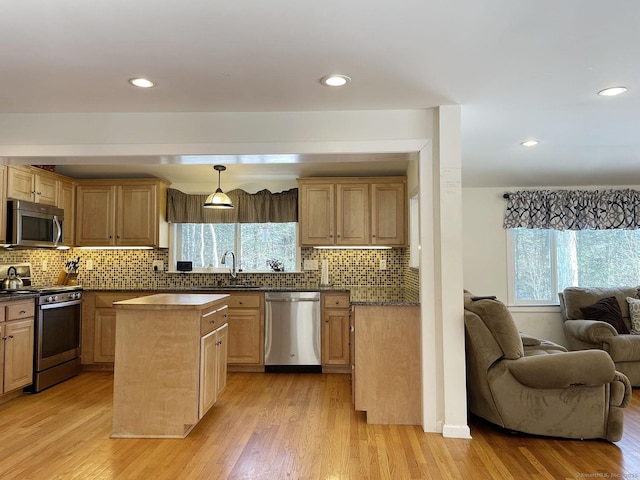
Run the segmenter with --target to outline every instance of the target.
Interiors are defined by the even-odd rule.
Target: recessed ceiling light
[[[539,140],[535,140],[531,139],[533,140],[528,140],[521,143],[522,146],[530,147],[539,144]]]
[[[320,81],[323,85],[328,86],[337,87],[346,85],[351,80],[350,77],[343,75],[331,75],[323,77]]]
[[[144,88],[150,88],[155,86],[155,83],[145,78],[131,78],[128,82],[137,87]]]
[[[616,87],[610,87],[602,90],[598,92],[598,95],[603,96],[614,96],[619,95],[626,92],[627,88],[623,86],[618,86]]]

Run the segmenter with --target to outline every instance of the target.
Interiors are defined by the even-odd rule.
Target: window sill
[[[560,313],[560,305],[508,305],[508,310],[513,313],[529,313],[533,312],[546,313]]]

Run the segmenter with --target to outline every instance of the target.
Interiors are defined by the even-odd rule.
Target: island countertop
[[[146,309],[166,310],[181,309],[179,310],[191,309],[202,310],[229,296],[228,294],[204,294],[182,293],[161,293],[112,303],[114,308],[125,309]]]

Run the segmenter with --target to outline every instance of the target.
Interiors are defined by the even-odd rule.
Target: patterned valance
[[[603,229],[635,229],[640,228],[640,191],[626,189],[622,190],[605,190],[585,191],[555,190],[520,191],[506,195],[507,199],[507,204],[504,222],[504,228],[518,228],[568,230]]]
[[[167,202],[167,218],[170,223],[281,223],[298,221],[298,189],[294,188],[280,193],[272,193],[265,189],[254,194],[238,189],[226,192],[235,205],[235,209],[208,209],[203,207],[207,194],[187,194],[175,189],[168,189]]]

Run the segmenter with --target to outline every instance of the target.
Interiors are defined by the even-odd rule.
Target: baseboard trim
[[[453,438],[472,439],[470,429],[468,425],[452,425],[444,424],[442,429],[442,433],[443,437]]]

